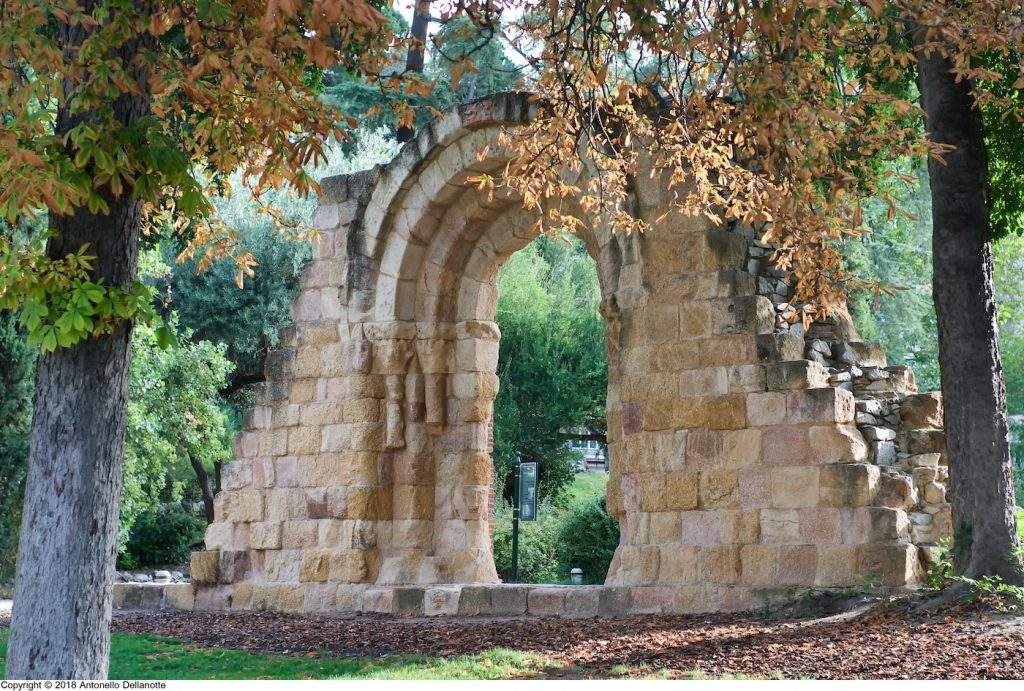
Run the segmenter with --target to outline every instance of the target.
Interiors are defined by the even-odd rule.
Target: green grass
[[[1021,538],[1022,542],[1024,542],[1024,508],[1018,508],[1017,515],[1017,526],[1019,534]]]
[[[569,507],[579,505],[589,500],[595,496],[605,496],[609,474],[602,472],[582,472],[576,474],[572,482],[564,489],[559,501],[562,506]]]
[[[380,680],[457,679],[487,680],[532,677],[558,664],[537,655],[497,648],[483,653],[446,658],[414,655],[392,656],[377,658],[341,658],[318,654],[302,656],[263,655],[240,651],[190,646],[176,640],[156,636],[113,633],[109,679],[233,680],[246,679],[372,679]],[[0,630],[0,679],[3,675],[3,661],[6,656],[8,630]]]

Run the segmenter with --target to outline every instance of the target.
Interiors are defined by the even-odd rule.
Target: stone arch
[[[777,316],[785,307],[787,286],[763,261],[769,250],[745,230],[663,213],[665,188],[655,182],[638,186],[633,204],[653,228],[642,236],[617,236],[598,218],[588,223],[582,238],[598,264],[608,357],[609,511],[621,520],[621,540],[604,588],[527,591],[498,585],[489,543],[491,464],[487,432],[495,395],[499,330],[493,321],[498,267],[531,238],[534,219],[515,198],[481,193],[467,178],[504,167],[510,155],[497,145],[498,133],[532,117],[526,95],[502,94],[459,107],[428,126],[389,163],[364,172],[325,180],[315,223],[321,236],[293,307],[294,322],[268,359],[266,392],[245,423],[206,537],[206,549],[192,559],[198,607],[451,613],[546,613],[552,606],[567,614],[733,610],[755,607],[796,587],[845,587],[876,571],[887,586],[904,587],[920,578],[920,558],[947,528],[948,507],[934,489],[926,500],[916,488],[940,481],[941,433],[932,415],[894,425],[903,457],[888,458],[889,433],[856,414],[891,416],[895,405],[927,407],[935,401],[915,395],[907,368],[887,367],[879,351],[817,325],[809,338]],[[935,520],[931,532],[909,528],[910,513]]]

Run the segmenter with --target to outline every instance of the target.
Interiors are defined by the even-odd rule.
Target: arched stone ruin
[[[934,544],[950,531],[940,399],[935,394],[917,395],[910,369],[888,366],[878,346],[854,341],[834,325],[816,323],[806,335],[781,321],[789,289],[764,259],[770,251],[751,233],[672,215],[642,235],[624,236],[596,223],[581,236],[599,269],[608,358],[609,511],[621,521],[621,540],[604,587],[499,586],[490,545],[492,463],[487,435],[497,386],[498,328],[494,321],[498,269],[511,254],[529,243],[534,220],[515,199],[481,193],[466,177],[505,166],[497,133],[530,117],[523,95],[501,95],[460,107],[433,123],[384,167],[326,180],[315,222],[321,237],[293,308],[294,324],[268,359],[264,398],[245,420],[202,551],[192,557],[195,608],[360,611],[424,614],[601,614],[746,610],[780,601],[799,589],[857,587],[870,582],[896,588],[918,584]],[[636,213],[652,222],[662,214],[664,188],[647,180],[637,189]]]

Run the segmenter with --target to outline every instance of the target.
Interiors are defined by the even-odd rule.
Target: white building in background
[[[574,439],[567,443],[568,447],[581,453],[583,457],[575,466],[574,470],[577,472],[592,471],[608,472],[608,455],[606,445],[595,439]],[[569,430],[569,433],[584,435],[591,431],[583,428]]]

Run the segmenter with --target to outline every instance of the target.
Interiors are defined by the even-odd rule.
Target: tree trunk
[[[124,323],[112,334],[39,356],[29,462],[6,671],[8,678],[103,678],[107,674],[113,582],[118,533],[131,324]],[[52,238],[47,248],[51,257],[61,257],[87,243],[96,258],[93,275],[109,286],[129,284],[136,276],[142,205],[127,193],[116,199],[104,192],[110,214],[100,217],[81,207],[68,215],[51,215]],[[123,125],[149,112],[149,102],[144,96],[122,96],[114,102],[114,114]],[[58,38],[66,51],[82,43],[85,29],[63,26]],[[66,133],[83,118],[62,107],[57,113],[56,134]],[[138,46],[127,46],[119,57],[127,62]]]
[[[971,578],[994,575],[1016,584],[1022,581],[1021,565],[1014,553],[1018,547],[1008,437],[1006,395],[997,340],[997,327],[987,189],[987,155],[980,112],[976,109],[968,81],[957,82],[946,59],[934,53],[925,55],[918,39],[919,86],[929,139],[937,143],[952,145],[956,149],[944,155],[945,163],[929,160],[933,223],[933,292],[939,331],[939,354],[952,500],[954,532],[953,556],[955,572]]]
[[[414,9],[413,21],[411,27],[411,37],[413,41],[407,54],[406,70],[411,72],[422,73],[424,68],[425,60],[425,51],[429,20],[430,0],[417,0]],[[404,143],[412,140],[415,135],[414,127],[399,126],[396,132],[396,141]]]
[[[211,484],[211,480],[209,474],[203,465],[202,461],[190,455],[189,459],[196,476],[201,491],[204,508],[204,514],[208,524],[213,523],[215,519],[214,506],[214,501],[215,495]]]

